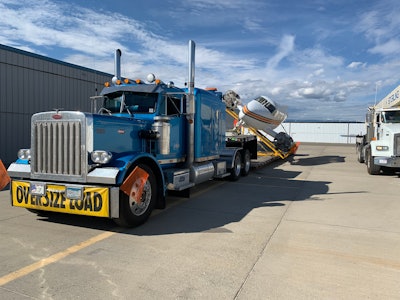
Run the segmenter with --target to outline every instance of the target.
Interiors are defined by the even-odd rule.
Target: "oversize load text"
[[[29,189],[29,184],[23,185],[14,184],[12,188],[12,197],[13,205],[36,209],[50,210],[52,211],[65,212],[73,214],[78,214],[108,217],[108,191],[104,188],[85,188],[83,192],[83,199],[70,199],[66,198],[64,190],[58,190],[53,188],[48,190],[44,196],[30,194]]]

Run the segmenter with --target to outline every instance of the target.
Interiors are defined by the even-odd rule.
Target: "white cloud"
[[[375,46],[368,50],[371,52],[371,53],[385,55],[398,55],[400,52],[400,40],[396,38],[397,39],[391,39],[385,42],[386,43],[379,44]]]
[[[122,75],[133,78],[143,78],[151,71],[165,81],[173,80],[180,87],[187,79],[187,37],[196,39],[196,86],[216,86],[223,92],[228,89],[235,89],[245,102],[259,95],[267,95],[284,104],[297,113],[306,106],[315,107],[346,101],[356,106],[352,100],[360,103],[375,93],[375,81],[382,80],[383,85],[394,85],[398,80],[398,70],[400,63],[398,56],[400,47],[399,36],[400,21],[392,18],[396,15],[380,5],[362,13],[355,32],[365,36],[369,43],[369,55],[384,55],[384,61],[370,62],[361,55],[368,47],[352,48],[343,40],[329,44],[319,44],[331,37],[338,38],[337,31],[343,32],[351,28],[339,29],[328,26],[323,27],[324,38],[313,39],[311,33],[305,38],[301,27],[287,30],[284,15],[275,15],[268,9],[257,15],[256,10],[264,7],[273,8],[272,4],[254,0],[244,6],[243,1],[233,0],[214,1],[210,0],[183,1],[174,7],[175,18],[168,18],[168,22],[175,21],[177,27],[187,26],[187,34],[182,36],[171,31],[166,35],[152,28],[168,28],[169,24],[155,19],[145,21],[117,13],[101,11],[61,1],[40,0],[28,2],[0,0],[0,8],[2,15],[0,19],[0,43],[103,71],[113,73],[113,53],[116,48],[122,49]],[[189,10],[198,13],[197,25],[191,24]],[[349,53],[361,56],[345,57],[343,51],[346,47],[351,48]],[[241,39],[238,32],[255,34],[245,40]],[[311,32],[321,32],[321,27],[313,27]],[[148,27],[149,22],[158,22],[155,27]],[[205,24],[209,31],[200,33]],[[211,15],[215,23],[209,24]],[[330,13],[327,5],[324,13]],[[284,25],[279,27],[274,24]]]
[[[373,43],[373,46],[368,50],[374,54],[379,54],[384,56],[391,55],[397,55],[400,51],[400,42],[398,38],[400,34],[400,18],[398,18],[399,3],[395,0],[384,0],[378,2],[369,10],[362,14],[358,23],[355,28],[356,32],[360,32],[364,34],[369,41]]]
[[[365,68],[367,64],[366,63],[358,62],[352,62],[348,65],[347,66],[348,69],[352,69]]]
[[[275,69],[282,60],[283,59],[293,52],[294,48],[295,36],[291,35],[284,35],[281,40],[279,46],[278,51],[272,58],[268,60],[267,64],[267,68],[270,69]]]

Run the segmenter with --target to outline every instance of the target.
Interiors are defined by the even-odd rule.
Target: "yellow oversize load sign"
[[[109,217],[109,192],[108,188],[96,187],[73,188],[67,191],[67,186],[47,184],[37,184],[21,181],[12,181],[11,189],[12,201],[12,205],[26,208],[50,211],[74,214],[104,217]],[[70,198],[66,197],[70,194]]]

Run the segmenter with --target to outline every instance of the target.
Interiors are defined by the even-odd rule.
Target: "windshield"
[[[125,92],[118,92],[105,96],[104,105],[103,107],[113,113],[117,113],[128,112],[133,114],[136,113],[154,113],[156,109],[156,105],[158,94],[154,93]]]
[[[386,111],[382,113],[383,115],[383,122],[386,123],[400,123],[400,111]]]

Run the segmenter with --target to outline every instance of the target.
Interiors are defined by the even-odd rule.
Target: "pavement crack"
[[[259,261],[266,251],[266,250],[272,239],[275,235],[283,220],[288,210],[293,202],[290,202],[282,214],[279,220],[272,233],[265,241],[262,248],[247,274],[242,283],[235,294],[234,299],[238,299],[239,296],[254,270]]]

